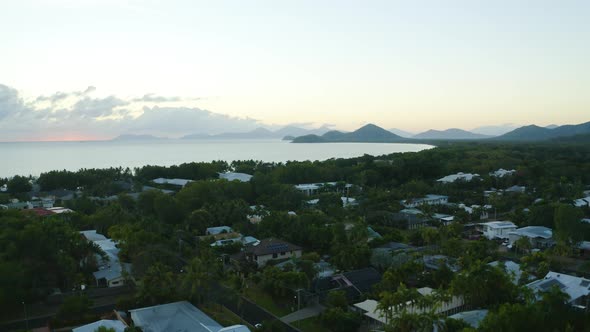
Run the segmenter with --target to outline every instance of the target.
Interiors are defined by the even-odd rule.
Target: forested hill
[[[563,137],[567,137],[590,134],[590,122],[574,125],[564,125],[553,128],[541,127],[534,125],[525,126],[516,129],[503,135],[491,139],[493,140],[512,141],[544,141]]]
[[[309,135],[297,137],[291,142],[295,143],[316,143],[339,142],[371,142],[384,143],[407,142],[412,140],[404,138],[373,124],[368,124],[352,132],[347,133],[338,131],[330,131],[321,136],[315,135]]]

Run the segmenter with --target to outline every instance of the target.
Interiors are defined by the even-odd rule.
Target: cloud
[[[257,119],[241,118],[215,113],[194,107],[195,99],[159,96],[154,94],[147,94],[141,97],[123,98],[114,95],[95,97],[96,88],[91,86],[84,90],[71,92],[60,92],[47,96],[41,96],[24,101],[16,89],[0,84],[0,141],[25,140],[41,140],[51,138],[70,136],[107,139],[122,134],[151,134],[160,136],[179,137],[190,134],[215,134],[225,132],[238,132],[251,130],[262,125]]]
[[[169,97],[159,96],[152,93],[148,94],[146,94],[142,97],[133,99],[134,102],[153,102],[157,103],[170,102],[177,102],[182,100],[182,98],[178,97]]]
[[[23,111],[24,109],[24,105],[22,100],[19,96],[16,90],[5,85],[0,84],[0,121],[5,118]]]
[[[69,97],[79,97],[88,95],[97,90],[94,86],[89,86],[88,88],[82,91],[77,91],[68,93],[62,92],[57,92],[50,96],[39,96],[34,100],[37,102],[48,102],[55,103],[66,100]]]

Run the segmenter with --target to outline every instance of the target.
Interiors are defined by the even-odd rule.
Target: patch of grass
[[[212,318],[223,326],[240,325],[247,325],[250,329],[254,328],[244,321],[237,315],[222,305],[210,303],[206,305],[200,306],[200,309]]]
[[[321,324],[318,317],[313,317],[306,319],[292,323],[290,324],[293,326],[300,329],[301,331],[306,332],[331,332],[330,330],[326,328],[322,325]]]
[[[244,292],[244,296],[253,302],[262,307],[276,316],[279,317],[285,316],[291,312],[287,307],[276,302],[271,295],[264,291],[254,284],[250,284],[248,288],[246,288]]]

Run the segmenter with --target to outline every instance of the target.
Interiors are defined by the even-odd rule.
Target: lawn
[[[330,332],[330,330],[322,326],[320,322],[318,317],[314,317],[299,321],[290,324],[304,332]]]
[[[277,301],[269,294],[265,291],[254,284],[249,284],[244,293],[245,297],[273,314],[278,317],[283,317],[291,312],[288,306],[284,303],[280,303]]]
[[[235,314],[231,311],[223,306],[218,304],[211,304],[213,303],[201,306],[199,308],[216,321],[223,326],[240,325],[247,325],[253,331],[253,327],[246,322],[242,320],[239,316]]]

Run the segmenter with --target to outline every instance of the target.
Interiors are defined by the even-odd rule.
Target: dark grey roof
[[[285,241],[277,239],[270,238],[266,239],[262,239],[258,245],[246,248],[246,252],[255,254],[256,256],[266,255],[283,252],[287,252],[292,251],[301,250],[301,247],[295,245]]]
[[[357,289],[363,293],[370,291],[373,285],[381,281],[381,274],[373,267],[343,273],[343,276],[354,285]]]

